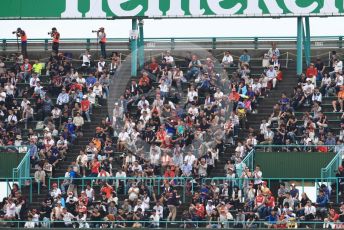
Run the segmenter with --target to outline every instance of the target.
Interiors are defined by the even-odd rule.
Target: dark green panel
[[[0,152],[0,178],[12,178],[12,174],[13,168],[16,168],[19,164],[23,157],[24,157],[25,153],[6,152]]]
[[[312,153],[306,152],[255,152],[255,165],[260,164],[263,174],[263,178],[321,178],[321,168],[325,168],[335,155],[334,153],[320,153],[316,152]]]

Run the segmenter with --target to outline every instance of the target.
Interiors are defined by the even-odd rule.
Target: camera
[[[53,32],[48,32],[48,35],[51,35],[52,33]]]
[[[13,31],[12,34],[16,34],[17,32],[18,31]]]
[[[101,30],[92,30],[92,33],[97,33]]]

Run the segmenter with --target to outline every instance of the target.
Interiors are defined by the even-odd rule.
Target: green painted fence
[[[21,162],[27,152],[26,147],[23,146],[19,147],[9,146],[5,146],[7,147],[0,147],[0,173],[1,177],[10,178],[12,178],[13,169],[17,167]]]
[[[255,154],[255,165],[260,165],[265,177],[274,178],[283,178],[287,177],[294,178],[319,178],[321,175],[321,168],[325,168],[337,154],[331,152],[327,153],[315,152],[261,152],[257,151]]]

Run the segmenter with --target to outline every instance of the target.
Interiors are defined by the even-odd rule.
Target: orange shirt
[[[344,100],[344,90],[342,90],[338,92],[338,96],[337,94],[339,100]]]
[[[113,188],[110,186],[105,186],[107,187],[103,187],[101,190],[102,193],[105,193],[107,198],[110,198],[113,191]]]

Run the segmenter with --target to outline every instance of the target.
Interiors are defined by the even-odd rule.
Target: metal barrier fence
[[[12,177],[13,178],[26,178],[30,177],[30,154],[28,146],[24,146],[26,147],[26,153],[19,164],[16,168],[13,168]]]
[[[267,49],[271,47],[271,42],[275,41],[279,42],[279,49],[295,49],[297,40],[297,38],[292,36],[288,37],[186,37],[164,38],[145,38],[144,40],[146,48],[150,50],[181,50],[185,49],[185,45],[192,43],[197,44],[204,49],[228,49],[229,46],[232,49]],[[66,38],[61,40],[61,50],[67,47],[71,50],[84,50],[86,49],[97,50],[97,38]],[[343,48],[343,36],[313,36],[311,39],[311,44],[312,48],[324,49],[335,48]],[[48,51],[51,39],[45,38],[38,38],[36,39],[28,39],[28,49],[32,51]],[[107,45],[109,49],[118,50],[129,50],[129,38],[108,38]],[[2,38],[2,43],[1,47],[3,51],[13,51],[17,50],[17,39],[10,39]]]
[[[329,228],[327,226],[331,226],[331,228],[340,229],[344,229],[344,222],[337,221],[335,222],[328,222],[317,220],[312,221],[298,220],[294,218],[273,221],[266,220],[264,221],[260,220],[246,221],[226,220],[222,221],[218,220],[213,221],[199,220],[193,220],[191,219],[179,221],[172,221],[174,222],[163,220],[155,221],[151,220],[129,221],[124,220],[108,221],[79,221],[75,220],[69,221],[52,221],[48,220],[44,221],[30,221],[38,225],[34,228],[38,228],[39,224],[43,229],[58,228],[70,229],[79,228],[87,228],[94,229],[98,228],[125,229],[134,229],[130,226],[139,224],[142,227],[135,227],[138,228],[154,228],[163,229],[161,228],[170,229],[191,228],[206,229],[213,228],[217,229],[220,228],[224,229],[237,228],[250,228],[259,229],[282,228],[284,229],[289,228],[309,228],[314,229]],[[13,221],[0,221],[0,227],[10,226],[14,228],[24,228],[24,224],[29,221],[19,221],[15,220]]]
[[[249,167],[249,168],[252,172],[254,168],[254,159],[255,149],[252,149],[245,157],[242,162],[248,167]]]
[[[176,187],[180,187],[182,190],[182,194],[181,194],[183,202],[185,202],[186,192],[186,184],[189,183],[190,185],[190,192],[193,193],[194,188],[191,182],[194,179],[191,177],[135,177],[92,177],[74,178],[72,179],[68,178],[61,177],[57,178],[49,178],[48,187],[50,191],[50,187],[54,182],[60,185],[65,181],[72,180],[77,180],[76,184],[82,191],[86,189],[87,184],[90,184],[91,186],[100,184],[105,182],[111,184],[115,187],[115,191],[117,192],[120,186],[120,181],[123,185],[125,193],[129,190],[130,186],[134,183],[142,183],[147,186],[152,193],[156,187],[157,189],[157,193],[160,194],[161,188],[166,181],[172,184]]]
[[[263,181],[267,183],[267,187],[271,189],[273,194],[277,195],[278,186],[282,181],[287,189],[291,184],[295,184],[296,187],[300,188],[300,194],[306,191],[306,188],[314,188],[314,192],[317,193],[322,184],[329,188],[335,188],[334,194],[337,205],[340,201],[344,201],[344,200],[340,200],[341,196],[341,189],[341,182],[344,181],[344,178],[339,177],[321,178],[241,178],[219,177],[214,177],[212,178],[202,178],[202,184],[208,185],[215,184],[218,186],[222,186],[226,184],[231,188],[237,187],[243,190],[248,188],[250,183],[255,184],[259,184]],[[244,195],[242,198],[244,199]]]
[[[17,184],[21,191],[25,186],[28,189],[26,190],[25,191],[25,196],[28,196],[29,202],[32,202],[33,194],[33,188],[35,180],[31,177],[24,177],[19,179],[20,178],[15,179],[11,178],[0,178],[0,183],[6,183],[6,190],[5,192],[7,197],[9,196],[13,187],[13,184]],[[37,187],[37,194],[40,194],[40,185],[38,182]],[[0,191],[3,193],[2,195],[4,196],[4,190]]]

